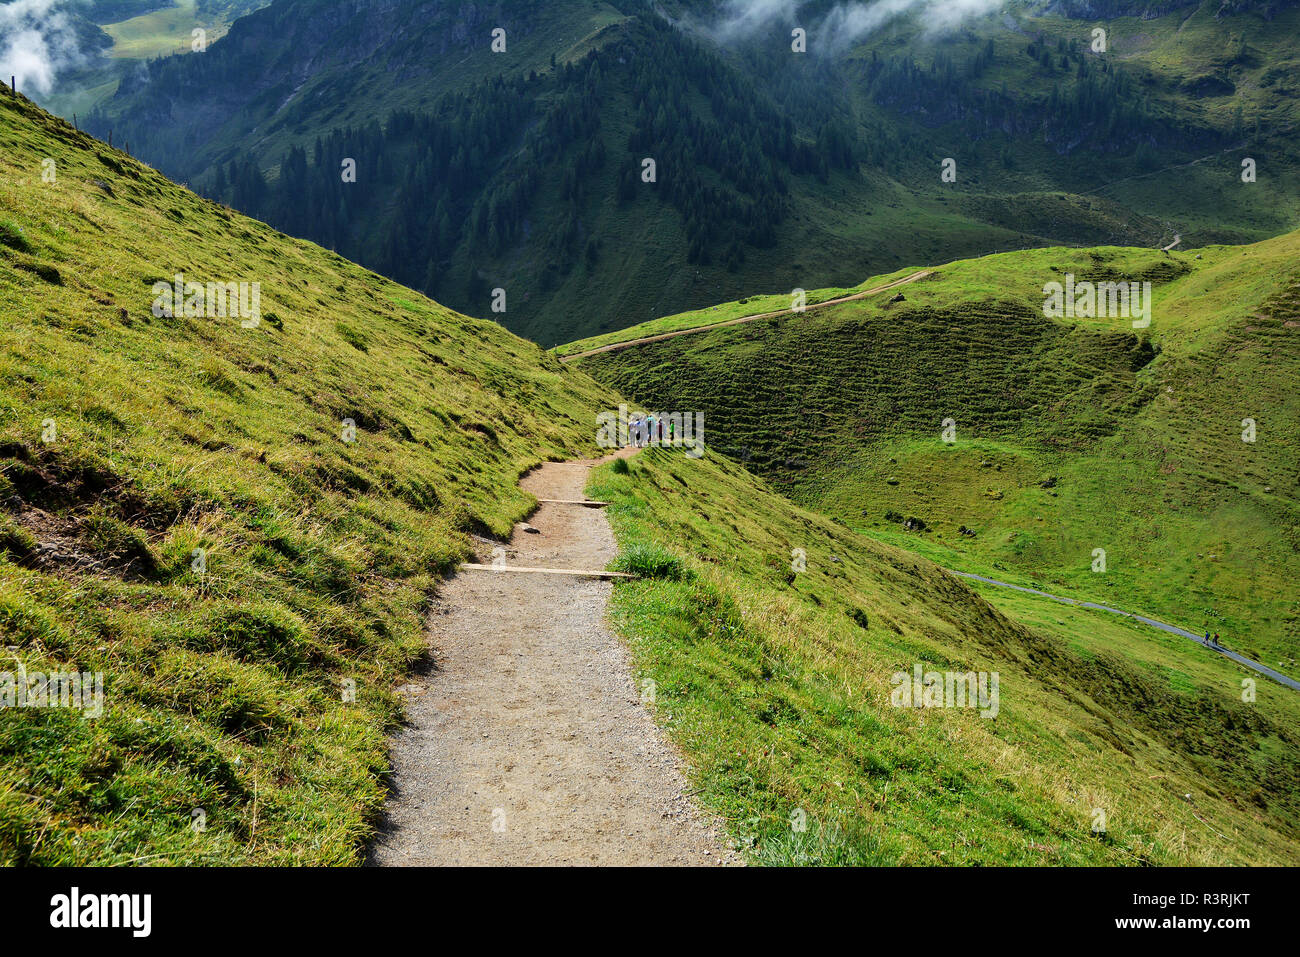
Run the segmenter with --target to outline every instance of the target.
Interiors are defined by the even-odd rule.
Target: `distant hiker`
[[[639,447],[641,443],[641,439],[642,421],[640,416],[634,416],[629,423],[629,434],[631,445]]]
[[[1205,643],[1210,645],[1211,641],[1211,633],[1207,630],[1205,637]]]
[[[1220,646],[1219,633],[1214,633],[1213,639],[1213,643],[1216,647]]]
[[[669,444],[672,445],[675,440],[675,420],[670,419],[668,425],[668,436]]]
[[[646,424],[647,425],[646,434],[647,444],[653,444],[655,439],[657,422],[654,414],[647,415]]]

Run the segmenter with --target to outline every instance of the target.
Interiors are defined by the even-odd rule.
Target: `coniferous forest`
[[[159,135],[146,117],[175,112],[189,91],[238,82],[261,54],[238,43],[222,43],[199,64],[175,56],[150,63],[148,82],[125,81],[116,99],[89,119],[89,128],[131,142],[133,152],[219,201],[323,245],[470,313],[487,314],[492,289],[509,289],[506,325],[548,343],[703,303],[760,275],[792,286],[854,281],[860,268],[844,258],[845,239],[827,236],[811,270],[786,268],[795,228],[816,235],[827,196],[847,191],[866,218],[891,203],[881,183],[927,184],[939,159],[963,143],[978,151],[971,162],[997,192],[1046,185],[1033,172],[1050,160],[1055,186],[1081,192],[1095,185],[1097,157],[1128,176],[1225,146],[1242,135],[1241,124],[1176,114],[1135,71],[1089,54],[1085,38],[1026,37],[1014,46],[963,34],[922,52],[873,50],[850,58],[790,57],[782,34],[723,50],[628,0],[623,20],[582,56],[472,79],[415,104],[375,111],[359,122],[321,122],[355,94],[342,73],[318,78],[313,96],[290,100],[258,140],[284,144],[247,149],[210,133],[199,151],[187,136]],[[609,298],[607,276],[628,273],[653,302],[647,307]],[[878,244],[869,262],[889,267],[916,253],[909,236]],[[227,127],[286,92],[280,84],[228,114]],[[1037,224],[1018,237],[972,232],[971,244],[1034,243]],[[523,3],[510,14],[521,19],[541,14]],[[141,107],[113,116],[124,99]]]

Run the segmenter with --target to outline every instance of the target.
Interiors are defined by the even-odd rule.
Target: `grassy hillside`
[[[555,346],[551,350],[555,355],[568,358],[579,353],[641,338],[689,330],[702,330],[708,327],[741,319],[749,319],[774,313],[793,311],[795,303],[794,289],[788,292],[772,294],[759,294],[655,319],[619,330]],[[852,287],[833,287],[804,291],[803,304],[808,307],[819,306],[829,301],[855,295],[892,284],[922,271],[905,268],[884,276],[876,277]]]
[[[141,6],[150,8],[136,15],[104,23],[103,29],[114,41],[108,55],[115,58],[145,59],[193,52],[193,29],[204,28],[206,42],[212,42],[224,35],[237,18],[267,4],[265,0],[174,0],[170,3],[150,2]]]
[[[740,458],[802,504],[826,510],[874,536],[959,568],[1150,613],[1186,627],[1220,632],[1230,647],[1292,672],[1300,641],[1292,583],[1300,569],[1296,443],[1300,411],[1292,384],[1300,372],[1300,277],[1296,269],[1300,233],[1253,246],[1210,248],[1196,255],[1116,249],[1044,250],[952,263],[899,292],[787,317],[762,320],[577,360],[578,365],[650,406],[704,410],[714,447]],[[1153,324],[1140,332],[1127,319],[1051,320],[1043,318],[1043,284],[1071,273],[1078,278],[1150,280],[1154,289]],[[1241,439],[1246,418],[1257,421],[1254,443]],[[1106,570],[1093,572],[1096,548],[1106,550]],[[947,419],[954,422],[951,444],[943,439]]]
[[[1209,651],[1155,639],[1120,620],[1076,609],[986,602],[928,562],[789,503],[735,463],[711,451],[697,463],[677,451],[653,450],[597,471],[587,493],[604,499],[623,551],[621,565],[648,577],[615,586],[614,618],[629,640],[642,689],[652,689],[658,716],[691,759],[700,798],[723,815],[755,862],[777,864],[1252,864],[1296,863],[1300,802],[1295,725],[1300,695],[1261,680],[1255,703],[1242,702],[1239,672]],[[988,719],[969,709],[892,707],[891,674],[925,669],[999,673],[999,713]],[[805,553],[804,571],[791,569],[795,549]]]
[[[6,672],[102,671],[105,712],[95,720],[63,707],[0,710],[0,864],[247,863],[355,863],[383,804],[386,731],[400,716],[393,687],[424,655],[423,611],[439,578],[468,554],[468,532],[506,533],[532,502],[515,486],[520,472],[542,459],[594,453],[594,415],[617,400],[601,387],[492,323],[460,316],[381,277],[199,197],[7,92],[0,99],[0,616]],[[179,273],[196,282],[260,282],[260,322],[246,329],[239,319],[155,316],[153,284]],[[192,826],[201,808],[207,829]]]

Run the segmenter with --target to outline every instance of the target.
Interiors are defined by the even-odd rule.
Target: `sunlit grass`
[[[595,412],[618,403],[607,391],[492,323],[467,318],[319,249],[206,201],[11,96],[0,96],[0,493],[0,625],[7,647],[0,670],[103,672],[105,715],[91,720],[66,709],[5,709],[0,718],[0,862],[4,864],[356,863],[383,807],[387,740],[402,711],[394,690],[425,652],[423,616],[439,579],[469,554],[469,532],[507,533],[532,504],[516,479],[537,461],[593,453]],[[157,318],[152,285],[179,272],[192,280],[261,283],[261,322],[244,329],[237,318]]]
[[[758,864],[1206,864],[1295,862],[1298,820],[1295,723],[1300,704],[1288,689],[1261,689],[1257,703],[1246,704],[1233,666],[1149,635],[1120,619],[1097,621],[1081,610],[990,594],[992,605],[930,564],[788,503],[735,465],[712,454],[696,463],[678,453],[653,450],[634,459],[626,476],[607,466],[595,474],[587,493],[612,503],[607,510],[625,554],[673,554],[691,574],[616,584],[612,616],[632,647],[640,688],[652,687],[655,711],[693,763],[696,787]],[[934,670],[999,672],[1000,713],[988,720],[971,710],[891,708],[891,675],[920,663]],[[802,551],[804,571],[794,571],[795,549]]]

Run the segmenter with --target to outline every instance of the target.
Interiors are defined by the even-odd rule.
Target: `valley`
[[[710,40],[711,3],[498,3],[433,9],[413,1],[393,4],[382,27],[354,21],[348,3],[287,0],[238,20],[230,35],[202,55],[165,58],[126,78],[86,121],[92,133],[130,143],[136,156],[211,197],[324,245],[470,314],[493,319],[547,347],[680,312],[781,289],[841,286],[906,265],[1045,245],[1166,245],[1179,233],[1183,249],[1259,240],[1300,227],[1300,197],[1293,188],[1296,92],[1286,81],[1300,9],[1293,5],[1180,4],[1154,19],[1115,8],[1104,54],[1091,50],[1093,23],[1039,3],[1008,3],[1005,18],[973,18],[936,38],[902,17],[846,48],[813,30],[810,53],[792,53],[787,29],[767,28],[720,46]],[[1233,187],[1245,159],[1256,162],[1260,188],[1246,193]],[[350,157],[362,171],[354,183],[341,182],[339,164]],[[656,183],[638,179],[644,158],[657,161]],[[508,308],[493,312],[493,290],[508,290]],[[504,52],[489,46],[493,28],[505,30]]]

